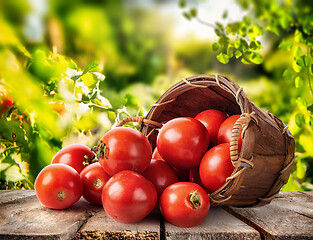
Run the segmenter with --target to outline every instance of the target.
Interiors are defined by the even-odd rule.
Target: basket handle
[[[245,132],[251,120],[256,124],[258,125],[258,121],[256,117],[254,115],[256,114],[253,112],[251,113],[245,113],[241,114],[240,118],[236,121],[232,130],[231,138],[230,143],[230,156],[232,163],[235,168],[240,166],[243,167],[248,167],[252,168],[254,165],[251,161],[252,159],[248,160],[243,158],[239,158],[238,153],[238,144],[241,128],[242,130],[242,139],[243,137]]]
[[[117,123],[116,127],[120,127],[129,122],[136,122],[141,126],[143,123],[155,126],[155,127],[160,128],[163,126],[161,123],[148,119],[144,119],[144,118],[139,116],[137,117],[127,117],[123,119],[119,122]]]

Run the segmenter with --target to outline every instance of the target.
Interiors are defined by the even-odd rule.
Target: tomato
[[[101,165],[108,174],[112,176],[117,173],[123,170],[130,170],[135,171],[139,173],[143,172],[148,166],[151,160],[152,154],[150,144],[146,137],[140,132],[134,129],[129,128],[125,127],[118,127],[109,131],[105,134],[101,140],[99,147],[100,152],[99,161]]]
[[[79,175],[77,171],[73,168],[67,165],[63,164],[56,163],[47,166],[41,170],[37,177],[35,181],[35,190],[37,197],[41,203],[45,206],[49,208],[56,209],[65,209],[71,206],[80,199],[83,191],[83,185]]]
[[[102,201],[103,207],[107,214],[113,219],[118,222],[125,223],[133,223],[138,221],[144,218],[154,209],[157,199],[157,192],[153,184],[144,177],[137,173],[132,171],[124,170],[114,175],[110,179],[106,184],[103,189],[102,196]]]
[[[195,169],[191,169],[189,173],[189,181],[192,182],[193,182],[199,185],[204,189],[206,190],[205,186],[202,184],[199,173],[199,169],[197,168],[193,168]]]
[[[157,147],[156,147],[153,152],[152,155],[152,159],[159,159],[164,161],[164,160],[159,153]]]
[[[13,99],[11,95],[9,94],[7,94],[6,90],[0,89],[0,116],[1,116],[12,107],[13,103]]]
[[[205,186],[209,193],[211,193],[217,190],[225,184],[227,177],[231,176],[232,172],[234,171],[234,167],[231,162],[230,155],[230,147],[229,143],[225,143],[216,146],[210,149],[203,157],[200,164],[199,171],[200,178],[203,185]]]
[[[184,182],[179,182],[171,185],[164,190],[160,198],[160,209],[163,216],[165,220],[174,225],[180,227],[192,227],[201,223],[206,217],[209,211],[210,205],[210,200],[208,195],[204,189],[196,183]]]
[[[210,140],[213,145],[217,145],[218,143],[218,133],[220,125],[224,122],[227,117],[223,112],[214,109],[210,109],[210,110],[203,111],[196,116],[195,119],[199,120],[206,128],[210,136]]]
[[[86,160],[85,155],[89,158],[93,158],[94,157],[94,153],[86,146],[82,144],[72,144],[63,148],[58,152],[56,154],[53,158],[51,164],[58,163],[62,163],[68,165],[72,167],[79,173],[83,170],[88,163],[86,165]]]
[[[158,197],[158,199],[166,187],[178,181],[178,178],[175,172],[165,161],[158,159],[152,159],[150,164],[147,168],[142,174],[145,177],[154,185],[157,191]]]
[[[86,167],[81,171],[80,176],[81,179],[83,184],[83,197],[88,201],[94,204],[98,205],[102,205],[102,190],[105,184],[110,178],[110,176],[106,173],[98,161],[95,163],[91,164]]]
[[[183,169],[190,169],[194,168],[198,166],[200,162],[202,157],[206,151],[209,145],[210,140],[209,135],[206,129],[202,123],[197,120],[193,118],[185,117],[179,117],[171,120],[164,125],[160,130],[157,139],[157,148],[160,154],[165,161],[172,166],[176,168]]]
[[[231,138],[232,130],[236,121],[240,118],[240,115],[232,115],[225,120],[220,127],[218,133],[218,142],[219,144],[224,143],[230,143]],[[240,153],[241,148],[242,144],[241,131],[240,133],[238,143],[238,153]]]

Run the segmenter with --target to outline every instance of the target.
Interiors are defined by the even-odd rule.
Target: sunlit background
[[[285,190],[305,190],[312,189],[313,136],[312,131],[313,120],[312,113],[308,108],[313,102],[308,83],[312,76],[305,80],[307,73],[303,70],[298,78],[285,70],[289,68],[297,70],[293,63],[296,46],[309,57],[311,65],[313,55],[308,54],[312,45],[299,42],[293,37],[297,27],[292,26],[277,33],[264,23],[264,35],[256,37],[256,41],[260,41],[263,47],[256,52],[261,53],[263,61],[259,64],[245,64],[234,57],[230,57],[229,62],[224,64],[217,60],[218,51],[212,49],[213,43],[219,41],[219,37],[216,33],[216,22],[226,25],[240,20],[249,15],[252,20],[262,21],[255,13],[259,10],[277,11],[277,21],[283,24],[290,9],[302,14],[308,22],[313,22],[313,14],[309,2],[300,0],[296,1],[266,1],[257,8],[255,0],[184,1],[168,0],[111,0],[0,0],[0,84],[14,98],[14,109],[6,115],[1,115],[1,188],[32,188],[34,178],[42,168],[51,162],[51,158],[60,148],[73,142],[80,142],[91,146],[118,120],[126,116],[145,116],[154,102],[172,85],[183,78],[199,74],[219,74],[227,76],[241,86],[252,101],[265,110],[269,110],[285,122],[295,136],[297,145],[297,159],[295,169]],[[296,43],[287,51],[283,51],[279,44],[284,38]],[[190,9],[197,9],[196,16],[189,19],[184,15]],[[12,132],[18,132],[18,138],[12,138]],[[280,3],[287,9],[285,14]],[[179,6],[181,2],[185,2],[185,6]],[[75,79],[83,71],[84,75]],[[303,35],[309,39],[311,34]]]

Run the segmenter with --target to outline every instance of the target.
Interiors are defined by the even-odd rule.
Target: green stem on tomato
[[[195,191],[190,193],[189,196],[189,200],[192,206],[196,208],[196,209],[200,209],[201,207],[201,201],[199,193],[198,194],[197,190]]]

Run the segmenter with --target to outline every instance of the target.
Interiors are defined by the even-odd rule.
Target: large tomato
[[[73,168],[67,165],[63,164],[51,164],[42,169],[38,175],[35,181],[35,190],[37,197],[42,204],[49,208],[56,209],[64,209],[69,207],[79,200],[82,194],[83,190],[83,185],[79,175],[77,171]]]
[[[157,191],[158,197],[158,199],[166,187],[178,181],[178,178],[175,172],[165,161],[158,159],[152,159],[150,164],[147,168],[142,174],[145,177],[154,185]]]
[[[80,176],[83,183],[83,197],[88,201],[92,203],[97,205],[101,205],[102,203],[102,190],[105,184],[110,178],[110,176],[106,173],[98,161],[95,163],[91,164],[86,167],[81,171]]]
[[[144,218],[154,209],[157,199],[157,193],[155,188],[153,184],[144,177],[136,172],[126,170],[118,173],[111,177],[104,187],[102,194],[102,201],[103,207],[107,214],[113,219],[118,222],[125,223],[133,223],[138,221]]]
[[[87,164],[85,163],[88,162],[85,157],[89,158],[93,158],[94,157],[94,153],[86,146],[82,144],[72,144],[63,148],[58,152],[56,154],[53,158],[51,164],[58,163],[62,163],[68,165],[72,167],[79,173],[84,169]]]
[[[212,109],[208,110],[203,111],[196,116],[195,119],[199,120],[206,128],[210,136],[210,140],[213,145],[217,145],[218,143],[218,134],[219,128],[223,122],[224,122],[227,117],[224,113],[218,110]]]
[[[150,144],[146,137],[140,132],[134,129],[129,128],[125,127],[118,127],[109,131],[105,134],[101,140],[99,147],[100,152],[99,161],[101,165],[108,174],[112,176],[117,173],[123,170],[130,170],[135,171],[139,173],[143,172],[148,166],[151,160],[152,154]]]
[[[208,213],[210,206],[210,200],[208,195],[205,190],[196,183],[184,182],[179,182],[171,185],[164,190],[160,198],[160,208],[162,215],[166,221],[176,226],[181,227],[192,227],[201,223],[206,217]]]
[[[232,132],[232,130],[236,121],[240,118],[240,115],[233,115],[229,117],[221,124],[221,125],[218,132],[218,142],[219,144],[224,143],[230,143]],[[241,148],[242,144],[241,131],[240,132],[238,143],[238,153],[240,153]]]
[[[171,120],[164,125],[160,130],[157,139],[157,148],[160,154],[164,160],[172,166],[181,169],[189,169],[196,168],[199,164],[203,155],[206,151],[209,145],[210,140],[209,135],[206,129],[202,123],[197,120],[193,118],[187,117],[179,117]]]
[[[206,190],[205,186],[202,184],[199,173],[199,169],[197,168],[193,169],[191,169],[189,173],[189,181],[192,182],[193,182],[199,185],[204,189]]]
[[[164,160],[159,153],[157,147],[153,150],[152,157],[152,159],[159,159],[164,161]]]
[[[203,185],[205,186],[209,193],[211,193],[217,190],[225,184],[227,178],[233,173],[234,167],[231,162],[230,155],[230,147],[229,143],[225,143],[216,146],[210,149],[203,157],[200,164],[199,171],[200,178]]]

